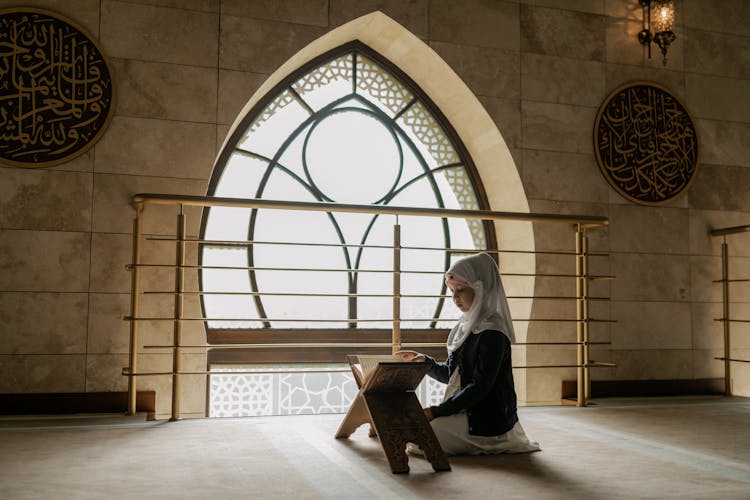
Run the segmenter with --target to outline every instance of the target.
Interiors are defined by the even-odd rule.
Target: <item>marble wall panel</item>
[[[720,255],[723,237],[711,237],[710,230],[731,227],[750,225],[750,214],[746,212],[738,212],[703,210],[690,210],[690,253],[694,255]],[[739,234],[726,237],[729,256],[750,257],[750,234]]]
[[[675,29],[678,39],[669,47],[666,64],[664,64],[662,54],[658,46],[654,44],[651,45],[651,56],[649,60],[647,46],[640,44],[637,37],[642,28],[641,19],[635,20],[607,17],[606,22],[606,61],[610,63],[626,64],[652,68],[682,71],[684,66],[684,43],[681,43],[681,25],[678,17]]]
[[[88,326],[89,334],[87,340],[87,354],[101,354],[124,353],[129,352],[129,323],[123,319],[130,313],[130,295],[126,293],[90,293],[89,297],[90,303],[90,311],[88,319]]]
[[[77,232],[33,231],[15,230],[0,230],[0,290],[44,292],[86,292],[88,288],[90,234]]]
[[[721,279],[721,261],[720,257],[710,256],[691,256],[690,263],[692,300],[706,302],[721,302],[721,285],[713,281]]]
[[[17,0],[0,0],[0,9],[21,7],[22,6],[48,10],[61,14],[67,17],[86,30],[95,37],[98,37],[99,31],[99,18],[100,0],[28,0],[24,2],[20,2]]]
[[[734,78],[728,78],[685,73],[687,99],[690,104],[690,112],[693,117],[709,119],[750,123],[750,80],[741,80]]]
[[[177,64],[137,61],[129,59],[112,59],[117,85],[117,114],[119,115],[193,122],[212,122],[216,121],[217,99],[217,69]]]
[[[102,173],[119,173],[137,175],[200,179],[207,180],[210,174],[215,157],[215,125],[210,123],[196,123],[118,116],[113,119],[108,134],[96,145],[96,171]]]
[[[691,322],[693,345],[693,349],[723,349],[723,324],[715,320],[722,317],[723,313],[722,304],[717,302],[695,302],[691,304]]]
[[[618,322],[612,325],[612,349],[617,350],[650,349],[692,349],[691,310],[691,304],[683,302],[634,302],[612,301],[612,315],[617,318]]]
[[[94,214],[93,231],[101,232],[131,233],[135,212],[130,203],[131,196],[140,193],[160,193],[190,195],[205,195],[208,181],[107,174],[96,174],[94,186]],[[150,234],[175,235],[179,209],[175,206],[167,206],[147,205],[142,215],[142,233]],[[198,235],[201,213],[201,207],[184,207],[188,235]]]
[[[12,229],[31,229],[77,231],[85,231],[91,228],[92,175],[88,173],[66,172],[56,172],[36,169],[0,168],[0,223],[0,227]]]
[[[502,136],[509,148],[517,148],[521,146],[521,123],[520,100],[516,99],[508,99],[482,96],[478,98],[497,126]]]
[[[128,378],[122,374],[122,369],[129,366],[129,358],[127,354],[89,354],[86,358],[86,392],[103,392],[128,391]],[[144,381],[153,377],[139,377],[137,380],[137,390],[148,390]],[[139,366],[138,372],[142,371]],[[167,379],[167,377],[158,377],[163,378]]]
[[[690,207],[705,210],[712,210],[750,212],[750,192],[747,188],[750,183],[750,168],[744,167],[708,165],[702,165],[698,172],[689,192],[689,201]],[[747,222],[740,224],[745,226]]]
[[[605,0],[605,12],[608,17],[615,17],[633,19],[640,21],[642,20],[642,7],[639,2],[635,1],[609,0]]]
[[[417,36],[423,39],[428,39],[429,7],[429,0],[411,0],[407,2],[400,0],[331,0],[330,5],[330,26],[335,27],[343,24],[351,20],[375,11],[381,11]]]
[[[448,0],[431,0],[429,6],[429,35],[431,40],[485,47],[491,47],[517,51],[519,47],[519,7],[517,3],[506,1],[484,2],[480,0],[468,0],[459,3]]]
[[[84,388],[85,366],[85,354],[61,354],[59,355],[0,355],[0,393],[12,393],[83,392]]]
[[[556,56],[598,61],[605,61],[605,18],[599,15],[545,8],[528,5],[521,5],[520,23],[521,27],[521,51],[526,52]]]
[[[693,374],[692,378],[696,379],[715,378],[724,378],[724,365],[723,361],[714,359],[723,356],[722,350],[710,349],[696,349],[692,351],[693,353]]]
[[[88,151],[79,156],[64,163],[57,165],[45,168],[45,170],[50,171],[88,172],[92,172],[94,168],[94,154],[93,149],[89,149]]]
[[[600,173],[591,154],[565,153],[524,149],[522,178],[527,197],[536,199],[547,200],[579,201],[583,199],[593,203],[606,203],[608,198],[608,185]]]
[[[661,301],[680,301],[689,300],[691,295],[690,267],[690,257],[678,255],[615,253],[611,255],[612,273],[617,277],[612,283],[612,298],[623,300]]]
[[[212,12],[216,13],[220,12],[222,0],[127,0],[131,3],[167,7],[180,8],[188,10],[207,12]]]
[[[536,101],[589,106],[599,106],[606,95],[605,84],[605,64],[597,61],[588,61],[529,53],[521,56],[521,86],[524,99]]]
[[[222,0],[222,13],[226,15],[299,24],[306,24],[323,27],[328,26],[329,16],[329,0]]]
[[[221,26],[219,53],[219,68],[237,70],[258,73],[271,73],[299,50],[324,34],[325,29],[314,26],[295,24],[238,17],[229,15],[222,15]]]
[[[636,81],[643,81],[654,82],[661,85],[680,100],[686,106],[685,95],[685,76],[683,72],[666,69],[636,66],[635,65],[607,63],[606,66],[606,91],[608,95],[618,87],[624,84]],[[599,104],[604,101],[603,98]]]
[[[591,154],[593,150],[592,141],[592,129],[597,109],[592,107],[588,107],[526,101],[522,101],[522,127],[523,147],[530,149],[549,150],[553,151]]]
[[[539,251],[574,251],[576,238],[574,228],[571,224],[549,223],[534,223],[535,249]],[[609,207],[605,204],[529,199],[530,212],[552,214],[586,216],[608,217]],[[606,252],[610,249],[609,238],[610,227],[608,225],[585,230],[589,241],[589,251],[594,252]]]
[[[617,364],[614,377],[617,380],[657,380],[688,379],[692,378],[693,349],[671,349],[665,350],[654,349],[650,350],[612,350],[612,361]]]
[[[86,320],[88,309],[88,295],[83,293],[41,293],[19,292],[0,292],[0,354],[61,354],[84,353],[87,333]]]
[[[632,205],[611,206],[609,211],[610,221],[610,247],[613,251],[630,252],[687,254],[689,250],[689,209],[636,206]]]
[[[497,48],[477,47],[434,41],[429,44],[453,69],[476,95],[480,96],[501,97],[511,99],[520,99],[520,58],[518,53]]]
[[[546,369],[536,369],[526,370],[526,405],[555,405],[559,404],[562,396],[562,380],[576,380],[576,370],[573,368],[548,368]]]
[[[605,0],[520,0],[520,3],[532,5],[559,9],[564,10],[569,10],[597,14],[605,14]]]
[[[750,53],[747,49],[747,36],[738,36],[699,30],[687,29],[684,39],[685,46],[685,70],[694,73],[708,74],[745,79],[750,79]]]
[[[750,28],[746,21],[750,16],[750,4],[744,0],[683,0],[684,20],[685,25],[692,28],[723,33],[731,33],[744,36],[750,36]]]
[[[750,124],[703,119],[695,119],[694,123],[698,134],[700,147],[700,160],[702,164],[737,166],[750,167],[750,150],[747,146],[750,141]]]
[[[173,8],[138,4],[115,0],[102,0],[101,15],[101,42],[106,53],[111,57],[182,64],[195,66],[216,67],[219,18],[218,14]]]
[[[731,387],[733,395],[743,397],[750,397],[750,363],[734,363],[732,369],[732,385]],[[746,352],[743,359],[750,359],[750,352]]]
[[[226,70],[219,70],[219,79],[218,122],[222,124],[232,124],[236,119],[241,118],[239,115],[245,105],[269,75]]]

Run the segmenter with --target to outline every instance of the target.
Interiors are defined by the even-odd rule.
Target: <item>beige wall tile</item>
[[[608,187],[605,180],[600,174],[591,154],[561,153],[524,149],[523,154],[523,165],[522,178],[526,194],[530,198],[546,200],[560,200],[577,201],[583,199],[595,203],[606,203],[608,198]]]
[[[420,38],[424,39],[428,38],[428,20],[429,0],[414,0],[407,2],[400,0],[331,0],[330,5],[330,27],[338,26],[358,17],[379,10],[390,17]]]
[[[612,351],[613,360],[618,366],[614,369],[616,380],[633,380],[686,379],[692,378],[692,361],[693,351],[688,349],[680,350],[675,349],[669,350],[616,350]]]
[[[692,294],[691,294],[694,301],[717,302],[721,301],[721,284],[712,282],[721,278],[721,262],[720,257],[696,256],[691,256],[690,261],[690,267]]]
[[[638,20],[632,20],[620,18],[606,18],[606,61],[611,63],[626,64],[671,70],[683,71],[683,61],[684,43],[681,39],[681,27],[678,19],[675,31],[678,38],[669,46],[666,65],[664,65],[662,53],[657,45],[651,43],[651,56],[649,60],[647,46],[639,43],[638,34],[642,29],[642,23],[639,16]]]
[[[125,354],[89,354],[86,358],[86,392],[103,392],[128,391],[128,378],[122,375],[122,369],[129,366],[129,357]],[[137,390],[148,390],[142,382],[146,379],[152,377],[141,377],[137,379]]]
[[[606,92],[611,93],[618,87],[624,84],[636,81],[641,81],[654,82],[661,85],[680,100],[685,106],[685,74],[680,71],[675,71],[668,69],[645,67],[623,64],[608,63],[606,66]]]
[[[112,59],[117,85],[118,96],[117,111],[118,115],[196,122],[215,122],[217,114],[217,69],[176,64],[137,61],[130,59]]]
[[[595,14],[605,14],[605,0],[520,0],[520,3],[559,9],[585,12]]]
[[[208,180],[215,156],[215,125],[208,123],[194,123],[118,116],[113,119],[109,133],[96,147],[97,160],[96,165],[96,172],[121,173],[155,176],[202,179]]]
[[[562,396],[562,380],[576,380],[575,368],[548,368],[546,369],[540,369],[526,370],[526,403],[531,405],[550,404],[559,404]],[[533,366],[536,363],[528,363]]]
[[[746,22],[750,15],[750,6],[745,0],[683,0],[685,25],[692,28],[723,33],[732,33],[745,36],[750,36],[750,28]]]
[[[739,36],[692,29],[687,29],[684,38],[685,46],[685,70],[695,73],[709,74],[746,79],[750,78],[750,53],[747,49],[747,36]]]
[[[88,320],[87,354],[129,353],[129,323],[122,318],[130,314],[130,295],[126,293],[91,293],[89,297],[90,303],[90,312]]]
[[[82,231],[90,230],[91,225],[92,174],[87,173],[65,172],[54,172],[36,169],[0,168],[0,228]]]
[[[217,140],[216,145],[217,143],[217,158],[221,151],[224,145],[224,141],[227,139],[227,135],[229,134],[231,127],[227,125],[217,125],[216,129]]]
[[[221,6],[221,0],[127,0],[131,3],[156,6],[180,8],[190,10],[219,13]]]
[[[732,379],[731,386],[732,394],[736,396],[746,397],[750,397],[750,363],[733,363],[732,372]],[[750,352],[746,352],[744,359],[750,359]]]
[[[595,61],[585,61],[574,59],[528,53],[521,56],[521,84],[523,99],[528,100],[566,104],[572,104],[590,106],[598,106],[606,96],[605,85],[605,64]]]
[[[690,112],[693,117],[750,123],[750,80],[739,80],[735,78],[727,78],[686,73],[685,77],[687,101],[690,105]]]
[[[611,206],[609,212],[611,228],[610,239],[610,246],[613,251],[628,252],[687,254],[689,250],[689,213],[688,209],[636,206],[632,205]]]
[[[280,21],[299,24],[307,24],[324,27],[328,26],[329,10],[329,0],[222,0],[222,13],[226,15],[276,21]]]
[[[596,113],[596,108],[526,101],[522,101],[522,122],[523,144],[524,148],[579,153],[592,153],[592,128]]]
[[[750,166],[750,148],[746,147],[750,139],[750,124],[702,119],[695,119],[694,123],[697,130],[701,148],[700,152],[701,162],[705,164],[730,165],[746,167]]]
[[[85,353],[86,329],[86,320],[88,309],[87,293],[43,293],[1,292],[0,297],[0,338],[0,354],[60,354]]]
[[[607,16],[633,19],[640,21],[642,20],[642,7],[639,2],[634,2],[618,0],[605,0],[605,12]]]
[[[519,7],[517,3],[504,1],[486,2],[479,0],[468,0],[459,3],[448,0],[431,0],[429,7],[429,35],[431,40],[486,47],[491,47],[512,50],[519,50]]]
[[[682,302],[632,302],[612,301],[612,315],[619,321],[612,325],[612,350],[647,349],[692,349],[691,312],[691,304]]]
[[[611,258],[612,266],[612,273],[617,277],[612,283],[612,299],[628,300],[659,301],[661,300],[674,301],[689,300],[691,295],[690,280],[690,260],[689,256],[648,254],[627,254],[613,253]]]
[[[690,207],[705,210],[739,211],[747,212],[750,205],[750,192],[747,188],[750,184],[750,169],[745,166],[722,166],[705,164],[700,166],[688,194]]]
[[[507,99],[483,96],[478,98],[497,126],[502,136],[509,148],[521,147],[521,139],[520,100],[514,99]],[[521,150],[518,150],[519,155]]]
[[[526,5],[521,5],[521,51],[547,55],[599,61],[605,61],[605,17],[597,15],[537,7]]]
[[[219,18],[217,14],[165,7],[143,5],[115,0],[102,0],[101,19],[101,42],[107,54],[112,57],[212,67],[217,65],[217,49]]]
[[[93,149],[89,149],[88,151],[79,156],[64,163],[50,167],[44,169],[48,171],[59,171],[82,172],[92,172],[94,168],[94,156]]]
[[[748,225],[750,221],[750,214],[743,212],[696,210],[690,209],[690,253],[696,255],[720,255],[723,237],[711,237],[710,230],[716,229]],[[749,243],[750,235],[743,234],[726,237],[729,255],[750,257],[750,247]]]
[[[80,392],[84,391],[85,355],[80,354],[62,354],[60,355],[0,355],[0,393],[15,393]]]
[[[262,74],[225,70],[219,70],[219,79],[218,122],[224,124],[232,124],[238,118],[243,107],[266,79],[268,75]]]
[[[308,44],[325,33],[324,29],[318,27],[252,19],[227,15],[223,15],[221,23],[219,67],[225,69],[230,69],[258,73],[270,73],[276,69],[295,53]]]
[[[575,251],[575,230],[571,225],[556,223],[534,223],[535,245],[536,250],[550,250]],[[530,212],[553,214],[587,216],[608,216],[608,206],[605,204],[529,199]],[[605,252],[609,250],[609,226],[587,229],[586,234],[589,240],[589,247],[591,252]]]
[[[495,48],[477,47],[440,42],[431,42],[429,46],[436,51],[464,81],[475,95],[481,96],[502,97],[512,99],[520,99],[520,61],[518,53]]]
[[[715,319],[722,318],[722,304],[715,302],[695,302],[691,304],[691,315],[693,346],[694,349],[723,349],[723,324]]]
[[[722,350],[710,349],[693,350],[693,379],[716,378],[724,379],[724,366],[723,361],[714,359],[717,357],[723,357]]]
[[[0,9],[15,8],[24,6],[33,8],[49,10],[67,17],[86,30],[94,37],[98,37],[99,29],[99,5],[101,0],[28,0],[24,2],[20,2],[16,0],[0,0]]]
[[[69,232],[9,230],[0,230],[0,290],[17,291],[58,292],[87,292],[88,286],[90,237],[89,233]]]
[[[95,174],[94,195],[94,231],[103,232],[131,233],[135,211],[130,205],[131,196],[140,193],[159,193],[189,195],[205,195],[206,191],[207,181],[108,174]],[[144,210],[142,220],[142,232],[150,234],[175,235],[178,210],[177,206],[161,206],[149,205]],[[201,211],[200,207],[186,207],[184,211],[187,223],[187,235],[197,235],[200,223]]]

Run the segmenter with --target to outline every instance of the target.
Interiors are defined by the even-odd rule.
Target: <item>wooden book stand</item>
[[[414,391],[430,368],[430,363],[382,362],[365,377],[355,368],[356,356],[348,356],[349,362],[360,390],[336,433],[336,438],[348,438],[361,424],[371,423],[370,436],[375,431],[388,460],[392,473],[409,473],[409,468],[405,449],[408,442],[418,445],[435,471],[450,471],[450,465],[427,419]]]

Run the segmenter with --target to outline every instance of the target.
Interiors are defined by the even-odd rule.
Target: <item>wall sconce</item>
[[[643,28],[638,35],[638,39],[641,44],[648,46],[648,57],[651,58],[651,41],[655,42],[659,47],[663,55],[663,64],[666,65],[666,57],[669,46],[676,38],[674,31],[675,11],[674,4],[674,0],[639,0],[643,10]]]

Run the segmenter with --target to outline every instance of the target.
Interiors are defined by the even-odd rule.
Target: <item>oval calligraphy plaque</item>
[[[623,85],[612,92],[602,104],[597,115],[594,128],[594,148],[598,165],[602,173],[611,186],[622,196],[634,202],[646,205],[659,205],[667,203],[687,190],[695,176],[697,168],[698,146],[696,131],[688,113],[680,102],[663,87],[649,82],[637,82]]]
[[[0,162],[16,166],[33,167],[55,165],[69,160],[83,153],[93,146],[107,128],[114,110],[114,91],[110,67],[97,42],[83,29],[70,20],[52,12],[29,8],[0,10]]]

